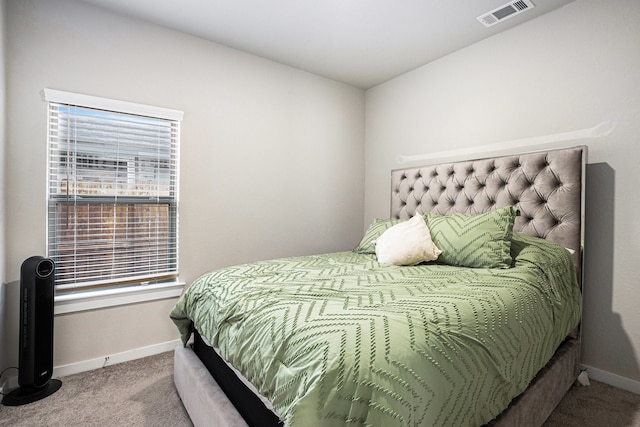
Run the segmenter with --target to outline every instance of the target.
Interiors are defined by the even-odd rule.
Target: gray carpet
[[[585,387],[573,386],[545,423],[543,427],[564,427],[568,426],[599,427],[613,427],[640,426],[640,395],[621,390],[592,380],[590,385]]]
[[[54,394],[40,401],[18,407],[0,406],[0,426],[30,427],[47,426],[71,427],[76,426],[164,426],[180,427],[192,425],[173,384],[173,351],[157,355],[62,378],[62,388]],[[640,426],[640,396],[593,381],[589,387],[573,387],[543,427],[577,426],[584,427],[611,427]]]
[[[0,406],[0,426],[30,427],[43,426],[51,427],[92,426],[168,426],[175,427],[192,425],[173,384],[173,352],[167,352],[153,356],[61,378],[63,386],[56,393],[40,401],[17,407]]]

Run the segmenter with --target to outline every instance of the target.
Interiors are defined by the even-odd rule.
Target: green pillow
[[[510,268],[512,264],[512,258],[510,252],[514,221],[519,212],[515,207],[511,206],[479,214],[466,214],[458,213],[447,215],[440,215],[432,213],[425,214],[425,220],[436,246],[443,251],[437,260],[446,264],[467,267],[492,268]]]
[[[375,254],[375,245],[374,241],[378,238],[388,229],[394,225],[405,220],[397,219],[374,219],[365,233],[360,243],[354,250],[354,252],[364,254]]]

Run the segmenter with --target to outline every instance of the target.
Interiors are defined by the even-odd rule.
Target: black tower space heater
[[[40,256],[34,256],[27,259],[22,263],[20,278],[20,312],[18,388],[12,391],[3,398],[2,403],[7,406],[17,406],[33,402],[44,398],[56,392],[61,386],[61,380],[51,379],[53,367],[53,326],[54,304],[54,275],[55,265],[51,259]]]

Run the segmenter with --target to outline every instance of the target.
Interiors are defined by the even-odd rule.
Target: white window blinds
[[[181,113],[169,110],[115,101],[56,91],[45,90],[45,98],[48,102],[48,233],[47,252],[56,264],[56,292],[128,285],[176,279],[178,272],[178,153]]]

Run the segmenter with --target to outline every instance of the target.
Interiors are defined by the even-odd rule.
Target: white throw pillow
[[[442,251],[436,247],[431,238],[431,234],[422,216],[416,215],[408,221],[397,224],[386,230],[375,242],[375,249],[378,261],[385,264],[402,265],[414,265],[428,261],[436,260]]]

